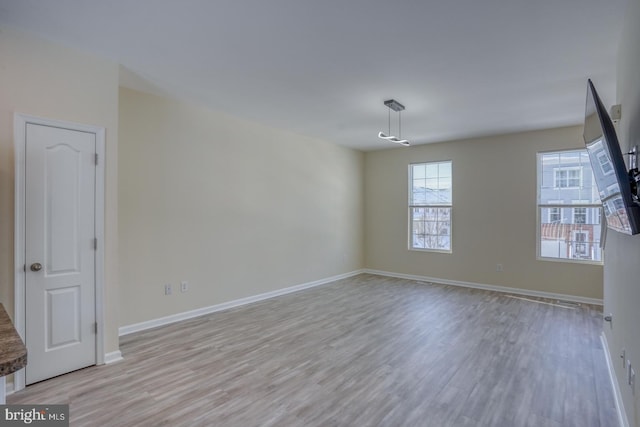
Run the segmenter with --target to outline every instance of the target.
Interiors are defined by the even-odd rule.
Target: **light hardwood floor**
[[[122,337],[120,346],[125,360],[112,365],[92,367],[39,383],[8,397],[8,404],[70,404],[71,426],[358,426],[498,426],[502,427],[617,426],[617,418],[601,342],[602,313],[598,307],[583,305],[572,309],[549,304],[546,299],[534,302],[500,293],[431,284],[364,274],[312,289]]]

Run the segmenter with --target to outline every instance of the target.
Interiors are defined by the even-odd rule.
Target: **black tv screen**
[[[597,93],[591,80],[589,80],[587,92],[583,135],[601,200],[608,228],[623,233],[632,235],[640,233],[640,205],[631,188],[634,182],[627,169],[613,124]]]

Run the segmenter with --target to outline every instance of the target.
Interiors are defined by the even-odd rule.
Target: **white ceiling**
[[[395,146],[376,137],[379,130],[387,130],[387,109],[383,104],[384,99],[395,98],[407,107],[402,114],[402,136],[416,144],[582,123],[587,78],[592,78],[606,105],[615,103],[616,55],[626,0],[177,0],[0,0],[0,22],[118,62],[123,66],[122,85],[165,94],[265,124],[367,151]]]

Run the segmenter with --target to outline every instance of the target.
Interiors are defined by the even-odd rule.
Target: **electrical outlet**
[[[164,291],[165,291],[165,295],[171,295],[172,293],[172,288],[171,284],[165,284]]]
[[[189,289],[189,283],[186,281],[182,281],[181,283],[181,287],[180,289],[183,293],[188,291]]]
[[[496,264],[496,272],[503,272],[503,265],[501,264]]]

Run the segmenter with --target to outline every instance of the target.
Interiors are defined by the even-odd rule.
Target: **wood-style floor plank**
[[[609,427],[617,425],[614,402],[599,335],[602,324],[601,309],[594,306],[563,307],[546,300],[364,274],[327,285],[123,337],[120,346],[125,360],[114,365],[91,367],[27,387],[24,391],[8,396],[8,404],[70,404],[71,426],[394,426]]]

